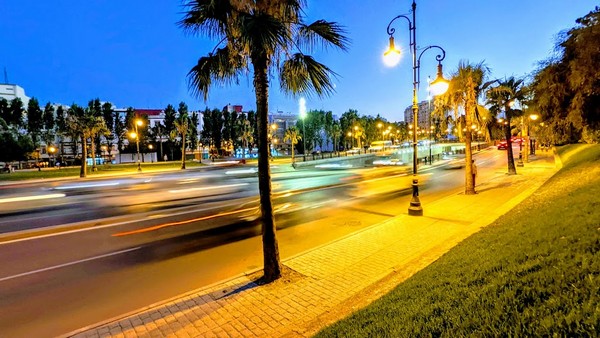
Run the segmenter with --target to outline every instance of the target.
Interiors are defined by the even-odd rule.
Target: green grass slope
[[[388,294],[364,309],[318,333],[316,337],[412,337],[517,336],[599,337],[600,331],[600,145],[571,145],[557,149],[564,165],[561,170],[529,198],[491,225],[464,241],[433,264],[415,275]]]

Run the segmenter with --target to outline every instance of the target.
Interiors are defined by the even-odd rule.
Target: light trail
[[[27,201],[39,200],[57,198],[62,198],[66,196],[66,195],[61,193],[57,193],[55,194],[37,195],[27,196],[23,196],[15,197],[0,199],[0,203],[22,202]]]

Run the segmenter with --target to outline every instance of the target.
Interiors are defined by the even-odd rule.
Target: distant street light
[[[141,167],[140,154],[139,139],[139,135],[138,126],[143,126],[143,121],[137,118],[134,122],[135,132],[130,133],[130,138],[135,138],[136,142],[137,154],[137,171],[140,172],[142,171]]]
[[[442,52],[435,57],[438,62],[437,76],[435,80],[430,83],[430,90],[435,95],[440,95],[446,92],[450,83],[443,77],[443,73],[441,61],[445,58],[445,51],[442,47],[435,45],[428,46],[423,49],[417,57],[416,26],[416,2],[413,0],[412,7],[412,19],[405,15],[399,15],[392,19],[387,27],[387,32],[389,36],[389,49],[384,54],[384,62],[389,66],[395,66],[400,60],[400,51],[395,48],[394,39],[393,35],[396,30],[390,26],[396,19],[403,18],[407,20],[409,25],[409,33],[412,58],[413,72],[413,128],[415,132],[412,134],[413,144],[413,181],[412,186],[413,194],[408,211],[409,215],[418,216],[423,216],[423,210],[419,199],[417,169],[418,160],[417,135],[417,130],[418,112],[419,108],[418,103],[418,89],[420,78],[420,59],[424,52],[435,47]]]
[[[51,145],[48,149],[49,154],[50,152],[51,160],[51,166],[55,166],[55,158],[54,154],[56,153],[57,149],[56,147],[52,146]]]

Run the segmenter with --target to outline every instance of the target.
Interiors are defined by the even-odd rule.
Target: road
[[[21,230],[52,226],[69,222],[62,230],[0,242],[0,257],[4,258],[0,272],[0,337],[53,337],[181,294],[262,267],[260,227],[257,221],[256,177],[245,168],[224,168],[212,171],[202,171],[102,180],[76,188],[74,182],[54,183],[40,187],[28,186],[10,188],[9,194],[28,193],[41,189],[49,194],[63,194],[49,208],[34,202],[20,212],[4,214],[0,221],[1,232],[10,233],[19,225]],[[282,260],[405,212],[410,201],[410,179],[401,168],[369,168],[371,169],[280,171],[273,169],[273,182],[279,245]],[[464,188],[464,170],[446,170],[442,167],[422,171],[421,201],[426,210],[427,204]],[[477,154],[480,182],[502,174],[506,161],[506,152],[491,150]]]

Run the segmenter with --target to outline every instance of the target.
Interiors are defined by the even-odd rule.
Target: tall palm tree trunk
[[[473,177],[472,164],[472,149],[471,145],[472,141],[471,120],[468,113],[465,116],[466,127],[467,131],[465,133],[465,194],[468,195],[475,194],[474,181]]]
[[[271,185],[269,159],[268,126],[268,57],[264,54],[252,56],[252,62],[254,70],[254,83],[257,111],[258,143],[258,172],[259,190],[262,219],[262,232],[264,263],[264,278],[265,282],[271,282],[281,277],[281,267],[273,208],[271,197],[271,193],[272,189]]]
[[[507,113],[506,119],[507,123],[507,124],[505,128],[505,136],[507,144],[507,152],[508,174],[510,175],[515,175],[517,174],[515,165],[511,139],[511,129],[510,127],[511,123],[510,118]]]
[[[82,136],[82,161],[80,169],[80,178],[85,178],[87,173],[87,140],[85,136]]]
[[[186,135],[184,134],[182,134],[182,150],[181,169],[186,169],[185,158],[185,141]]]

